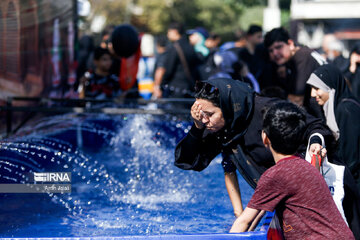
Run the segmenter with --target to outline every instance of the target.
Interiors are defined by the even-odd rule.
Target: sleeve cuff
[[[204,131],[204,127],[203,129],[199,129],[194,125],[193,125],[189,132],[189,134],[195,138],[202,138]]]

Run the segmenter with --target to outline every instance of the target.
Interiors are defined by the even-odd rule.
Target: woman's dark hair
[[[302,141],[305,128],[305,115],[301,109],[293,103],[282,101],[271,106],[265,114],[263,122],[263,130],[266,134],[269,139],[270,139],[272,148],[277,152],[283,154],[288,154],[288,155],[296,153]]]
[[[195,98],[208,100],[209,101],[215,106],[218,107],[220,107],[220,98],[219,91],[217,88],[210,84],[203,82],[198,81],[196,84],[195,89]]]
[[[264,40],[264,44],[266,48],[269,48],[273,43],[278,42],[284,42],[287,44],[290,37],[288,31],[281,27],[279,28],[275,28],[270,31],[271,32],[266,33]]]

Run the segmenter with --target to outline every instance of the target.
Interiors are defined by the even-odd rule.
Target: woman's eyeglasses
[[[197,82],[195,88],[196,92],[200,92],[203,88],[204,90],[207,94],[213,94],[214,92],[218,92],[218,88],[217,88],[214,86],[208,83],[202,82]]]

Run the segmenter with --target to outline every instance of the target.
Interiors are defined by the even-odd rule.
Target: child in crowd
[[[95,68],[94,72],[86,72],[80,81],[79,92],[80,98],[85,98],[106,99],[113,98],[119,95],[120,92],[118,79],[115,75],[110,73],[110,70],[112,63],[111,55],[108,49],[97,47],[94,51],[94,62]]]
[[[280,221],[285,239],[354,239],[354,237],[338,210],[332,198],[327,185],[319,172],[310,164],[298,156],[294,155],[300,145],[302,136],[305,129],[305,115],[297,106],[291,103],[281,102],[271,106],[264,117],[262,134],[263,144],[272,152],[276,165],[269,169],[261,176],[255,191],[247,207],[233,225],[230,232],[243,232],[248,230],[253,224],[261,210],[270,211],[274,211],[275,209]]]

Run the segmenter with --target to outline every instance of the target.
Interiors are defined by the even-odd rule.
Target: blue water
[[[0,183],[26,183],[29,171],[54,172],[72,172],[72,193],[62,194],[31,193],[25,194],[0,194],[0,237],[60,237],[146,235],[173,234],[224,233],[228,232],[234,219],[232,207],[225,188],[223,171],[218,157],[203,172],[185,171],[174,167],[174,149],[177,143],[190,129],[191,123],[188,119],[171,116],[131,115],[116,115],[68,114],[44,119],[34,125],[23,129],[21,134],[0,142]],[[239,178],[244,206],[249,201],[253,191],[241,177]]]

